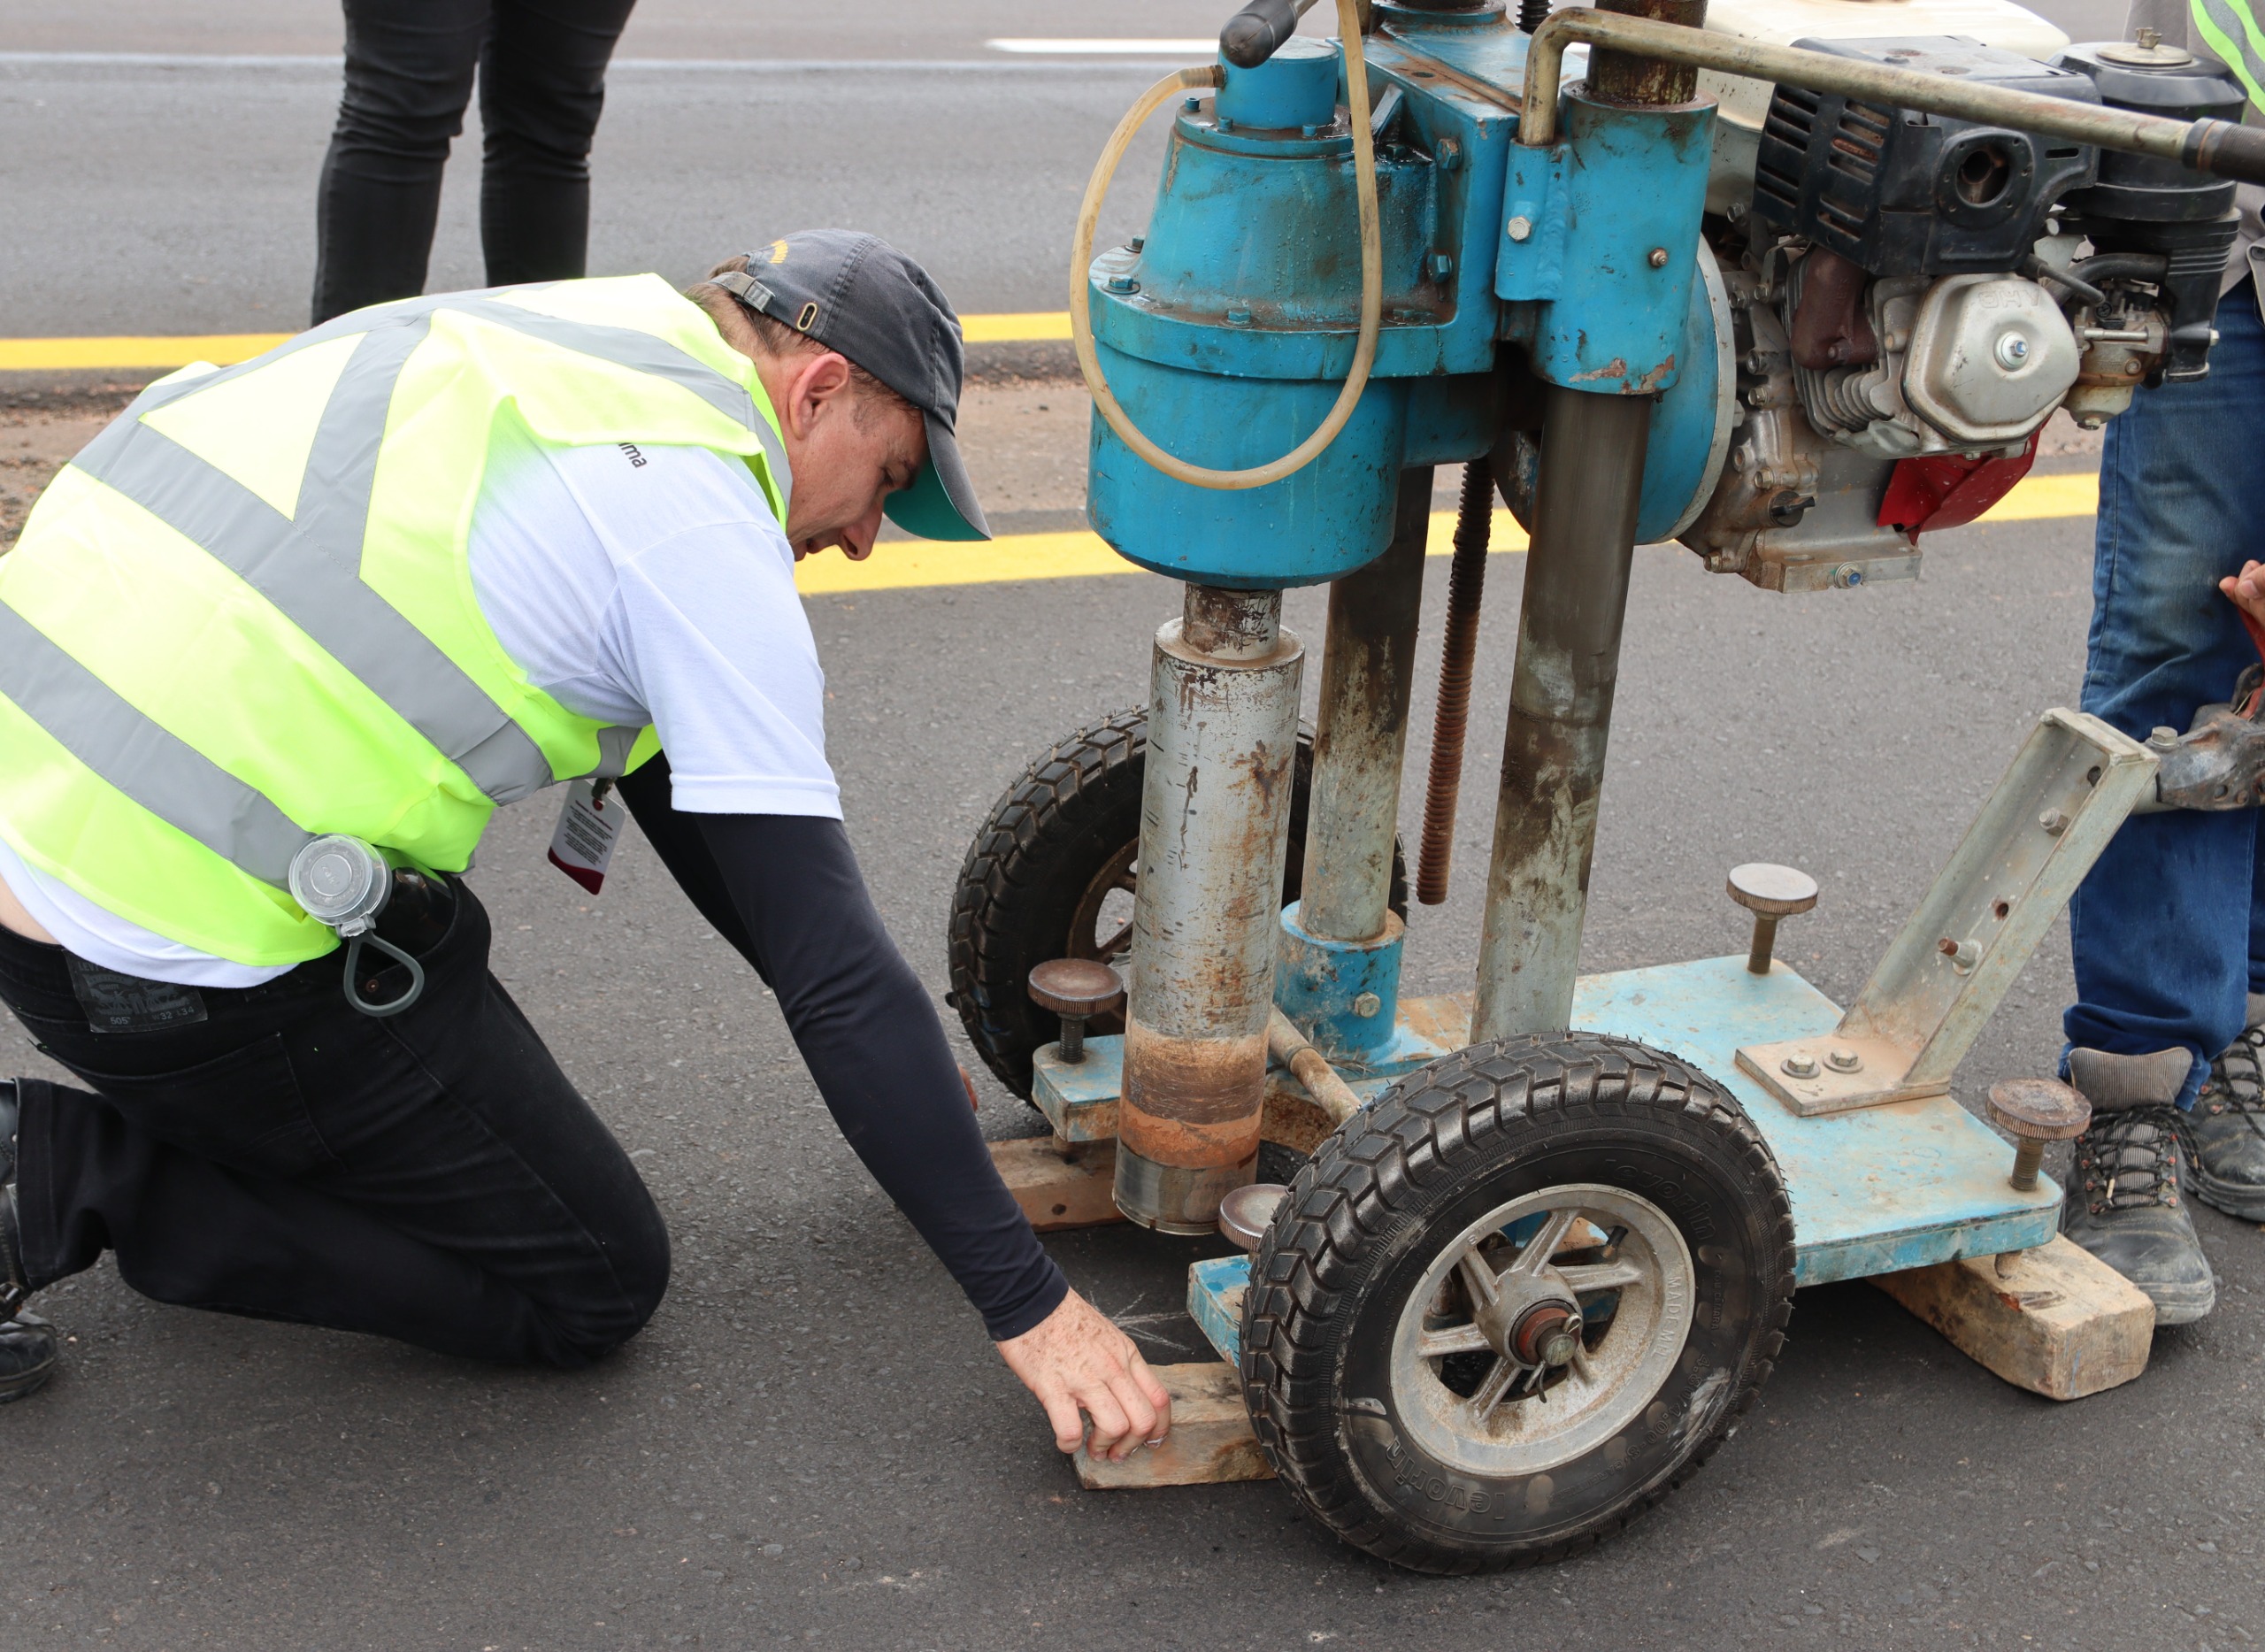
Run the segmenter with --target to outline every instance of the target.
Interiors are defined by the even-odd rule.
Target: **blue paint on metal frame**
[[[1240,1327],[1246,1288],[1250,1276],[1251,1257],[1240,1254],[1202,1260],[1190,1265],[1187,1311],[1209,1342],[1229,1364],[1240,1365]]]
[[[1275,992],[1277,1005],[1325,1057],[1367,1068],[1371,1056],[1388,1050],[1395,1041],[1404,926],[1397,918],[1389,918],[1386,935],[1371,941],[1347,941],[1314,936],[1299,924],[1300,903],[1292,903],[1280,913]],[[1360,1012],[1363,995],[1372,1001],[1365,1015]]]
[[[1739,956],[1585,978],[1576,985],[1575,1025],[1632,1039],[1685,1058],[1735,1095],[1774,1152],[1789,1190],[1795,1223],[1799,1285],[1852,1279],[2044,1244],[2057,1230],[2061,1195],[2048,1178],[2026,1195],[2009,1187],[2013,1149],[1949,1095],[1805,1118],[1792,1113],[1735,1067],[1739,1046],[1825,1033],[1839,1024],[1840,1010],[1781,962],[1764,978],[1748,973]]]
[[[1115,1035],[1087,1038],[1083,1060],[1074,1064],[1062,1061],[1059,1044],[1042,1046],[1033,1056],[1033,1100],[1048,1118],[1056,1135],[1073,1143],[1115,1140],[1116,1110],[1123,1086],[1123,1037]]]
[[[1680,370],[1714,119],[1712,104],[1636,111],[1594,102],[1575,88],[1563,96],[1564,142],[1545,148],[1515,146],[1509,155],[1494,290],[1504,301],[1538,304],[1531,336],[1531,363],[1537,375],[1559,385],[1605,393],[1650,395],[1672,384]]]

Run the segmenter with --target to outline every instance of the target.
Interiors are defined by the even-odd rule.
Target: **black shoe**
[[[0,1405],[26,1397],[42,1387],[52,1375],[58,1358],[58,1340],[53,1327],[39,1315],[19,1309],[13,1318],[0,1323]]]
[[[2190,1323],[2204,1318],[2215,1305],[2215,1280],[2178,1191],[2180,1117],[2174,1106],[2140,1105],[2095,1115],[2092,1125],[2077,1139],[2061,1226],[2065,1235],[2120,1273],[2154,1301],[2159,1325]]]
[[[2265,1222],[2265,1027],[2251,1026],[2218,1057],[2185,1123],[2191,1149],[2185,1167],[2187,1189],[2198,1199],[2233,1217],[2253,1222]]]

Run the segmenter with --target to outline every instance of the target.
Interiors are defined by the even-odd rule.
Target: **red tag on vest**
[[[583,780],[570,781],[549,852],[550,862],[593,895],[599,893],[626,811],[620,801],[610,796],[612,781]]]

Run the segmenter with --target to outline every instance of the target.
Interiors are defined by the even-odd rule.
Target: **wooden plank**
[[[1121,1463],[1094,1459],[1082,1448],[1072,1460],[1081,1485],[1089,1489],[1124,1489],[1228,1483],[1275,1478],[1251,1430],[1235,1369],[1219,1361],[1151,1367],[1172,1399],[1172,1426],[1161,1446],[1138,1448]]]
[[[1873,1282],[1976,1361],[2012,1384],[2059,1401],[2078,1398],[2129,1382],[2144,1372],[2150,1351],[2155,1311],[2148,1297],[2112,1269],[2066,1238],[2057,1235],[2042,1247],[2021,1253],[2009,1273],[2001,1277],[1993,1256],[1970,1258],[1874,1277]]]
[[[1115,1223],[1124,1219],[1112,1200],[1115,1143],[1066,1144],[1054,1137],[1039,1137],[990,1143],[992,1157],[1003,1180],[1035,1230],[1042,1233]]]

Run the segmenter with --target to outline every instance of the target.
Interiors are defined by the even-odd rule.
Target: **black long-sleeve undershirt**
[[[747,958],[776,995],[791,1033],[845,1139],[961,1286],[996,1341],[1030,1331],[1063,1301],[1068,1286],[998,1177],[969,1105],[933,1003],[892,941],[870,899],[841,823],[826,818],[692,814],[673,808],[667,761],[656,757],[619,784],[620,794],[665,865],[710,925]]]

